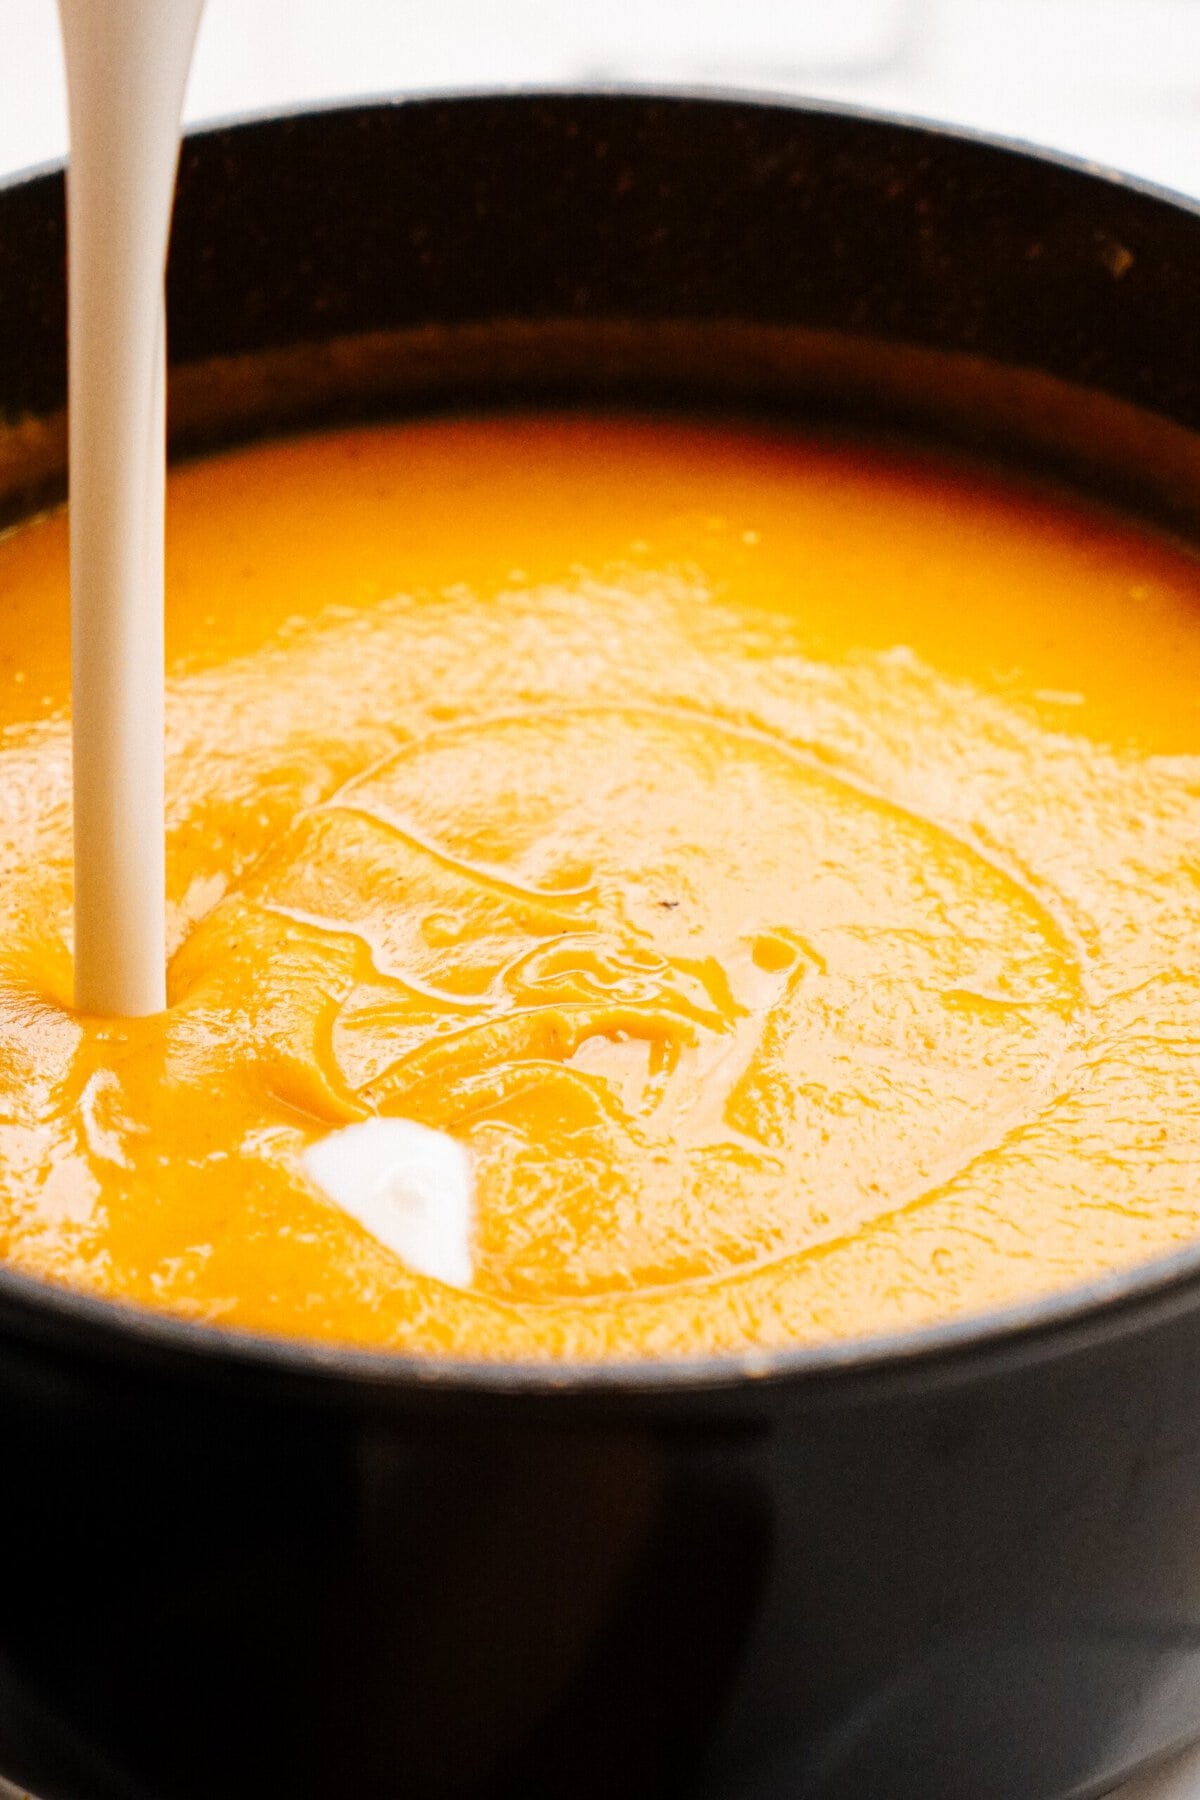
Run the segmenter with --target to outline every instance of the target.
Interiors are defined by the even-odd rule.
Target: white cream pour
[[[68,184],[69,268],[69,422],[75,894],[75,1000],[84,1012],[135,1016],[155,1013],[165,1006],[165,882],[163,744],[163,535],[165,476],[165,314],[163,284],[184,90],[204,0],[58,0],[67,71],[71,150]]]
[[[58,0],[67,72],[71,149],[68,189],[69,261],[69,412],[76,1005],[83,1012],[132,1016],[152,1014],[165,1008],[163,540],[165,501],[165,267],[185,87],[204,0]],[[471,1169],[466,1150],[449,1136],[407,1120],[373,1119],[332,1133],[306,1151],[304,1167],[327,1196],[415,1270],[457,1287],[471,1284]],[[84,1126],[111,1151],[97,1111],[100,1090],[85,1096]]]
[[[303,1159],[306,1172],[331,1200],[414,1270],[455,1287],[469,1287],[473,1273],[471,1250],[472,1180],[470,1160],[465,1147],[443,1132],[400,1118],[375,1118],[334,1131],[308,1148]]]

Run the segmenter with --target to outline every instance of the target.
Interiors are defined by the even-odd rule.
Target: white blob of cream
[[[411,1268],[451,1286],[469,1287],[473,1272],[470,1244],[472,1213],[472,1180],[467,1149],[445,1133],[402,1118],[376,1118],[336,1130],[308,1148],[303,1159],[306,1172],[326,1195]]]
[[[69,447],[75,890],[75,1000],[83,1012],[128,1015],[154,1014],[165,1006],[165,889],[163,744],[163,530],[165,467],[165,331],[163,282],[184,92],[203,0],[58,0],[68,79],[71,150],[68,178],[69,322]]]

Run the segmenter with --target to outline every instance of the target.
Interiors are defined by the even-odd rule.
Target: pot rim
[[[652,82],[616,81],[573,86],[560,83],[527,83],[508,86],[437,86],[399,91],[377,90],[286,105],[241,109],[208,117],[184,129],[181,145],[241,130],[283,125],[336,114],[384,113],[428,105],[485,105],[500,102],[621,102],[696,105],[731,111],[743,108],[839,118],[954,142],[961,142],[1065,170],[1104,186],[1114,186],[1200,216],[1200,196],[1102,162],[1031,139],[943,120],[937,117],[763,87],[680,82],[663,85]],[[65,175],[68,158],[53,156],[0,174],[0,195],[41,179]]]
[[[63,1328],[105,1351],[161,1352],[199,1367],[250,1368],[276,1376],[395,1391],[574,1398],[699,1392],[751,1383],[821,1385],[864,1376],[974,1369],[994,1352],[1036,1360],[1140,1329],[1152,1318],[1171,1317],[1200,1307],[1200,1236],[1163,1255],[1036,1298],[899,1332],[693,1356],[591,1360],[487,1360],[364,1348],[202,1322],[69,1288],[0,1264],[0,1333],[32,1328],[40,1339],[57,1337]],[[973,146],[1074,173],[1086,181],[1120,188],[1200,219],[1200,199],[1065,151],[913,114],[756,88],[619,82],[575,87],[558,84],[432,89],[342,97],[220,116],[184,133],[184,147],[192,141],[341,114],[384,113],[411,106],[551,102],[687,105],[723,110],[753,109],[827,116]],[[0,176],[0,195],[64,174],[65,161],[53,158]]]

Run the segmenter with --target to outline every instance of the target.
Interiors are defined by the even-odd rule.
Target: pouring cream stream
[[[67,70],[71,150],[68,190],[69,262],[69,418],[76,1009],[94,1015],[144,1016],[165,1009],[164,693],[165,271],[183,99],[204,0],[58,0]],[[409,1121],[389,1118],[353,1127],[315,1146],[306,1171],[327,1196],[413,1265],[456,1285],[470,1282],[470,1173],[463,1150],[451,1140]]]
[[[58,0],[67,69],[71,154],[68,184],[69,289],[69,425],[75,880],[75,1002],[82,1012],[134,1016],[156,1013],[166,1005],[163,744],[163,542],[165,453],[165,316],[163,284],[184,92],[204,0]]]

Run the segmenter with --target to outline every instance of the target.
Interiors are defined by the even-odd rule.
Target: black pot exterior
[[[0,1274],[0,1768],[49,1800],[329,1800],[660,1800],[1064,1800],[1103,1789],[1200,1728],[1200,1256],[1070,1303],[902,1343],[671,1369],[462,1371],[225,1336],[64,1296]],[[781,105],[614,95],[488,98],[351,109],[207,134],[186,148],[171,278],[173,348],[180,364],[362,333],[507,321],[672,320],[797,327],[987,359],[1077,384],[1190,431],[1200,425],[1200,220],[1186,207],[1052,162],[914,127]],[[47,177],[0,192],[0,404],[10,417],[63,404],[62,187]]]
[[[1091,1792],[1191,1733],[1200,1714],[1200,1330],[1191,1301],[1151,1319],[1135,1308],[1104,1337],[1057,1331],[916,1367],[652,1387],[505,1393],[293,1372],[220,1359],[198,1370],[151,1344],[85,1350],[86,1333],[38,1346],[10,1325],[1,1369],[6,1470],[0,1519],[9,1551],[0,1612],[0,1758],[50,1800],[260,1800],[263,1794],[591,1800],[689,1795],[701,1800],[1043,1800]]]

